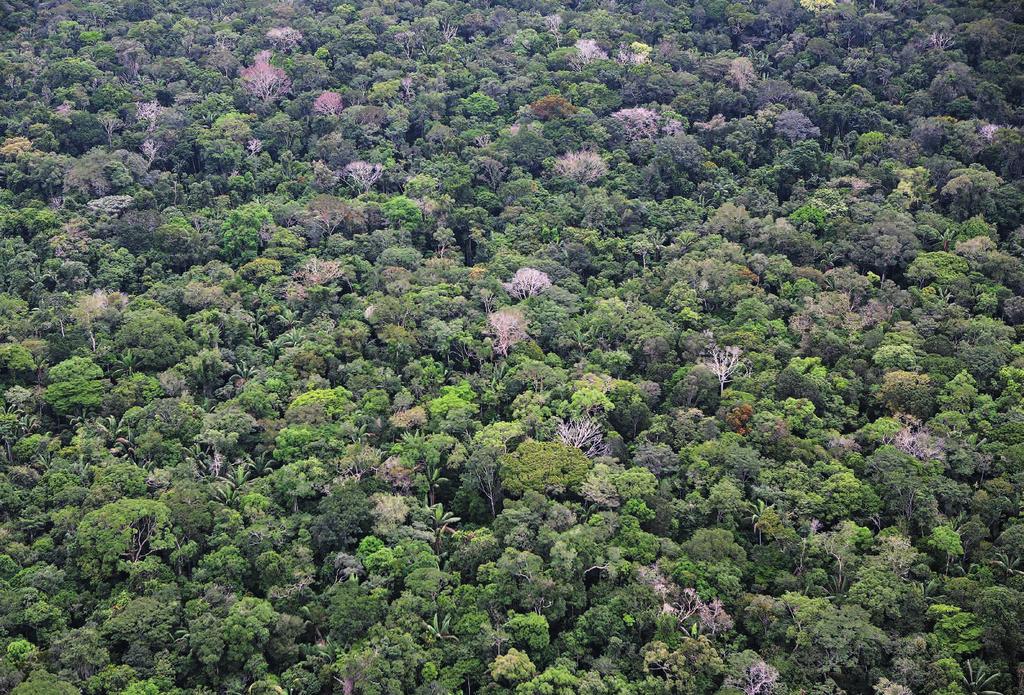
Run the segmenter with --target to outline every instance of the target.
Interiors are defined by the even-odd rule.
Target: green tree
[[[273,218],[266,206],[258,203],[248,203],[230,212],[221,227],[220,232],[221,248],[226,258],[240,264],[255,259],[264,244],[270,228],[273,224]]]
[[[78,525],[76,536],[76,557],[84,573],[98,580],[106,580],[125,568],[124,562],[135,563],[153,554],[173,547],[173,539],[170,533],[170,511],[166,505],[158,501],[142,499],[121,499],[86,514]]]
[[[50,369],[48,377],[50,382],[46,389],[45,399],[58,413],[67,414],[85,411],[96,408],[100,405],[106,390],[102,369],[89,358],[73,357],[59,363]]]
[[[528,491],[532,491],[559,495],[569,491],[578,491],[591,466],[590,460],[579,450],[557,442],[539,442],[530,440],[523,443],[512,453],[502,458],[500,472],[502,484],[505,490],[515,496],[521,496]]]
[[[32,671],[28,678],[13,688],[10,695],[81,695],[81,690],[70,683],[42,670]]]

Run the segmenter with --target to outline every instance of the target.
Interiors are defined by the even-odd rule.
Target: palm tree
[[[999,673],[986,673],[984,668],[980,668],[975,672],[970,660],[967,660],[965,664],[965,671],[961,678],[966,690],[967,695],[1003,695],[1000,691],[992,690],[988,687],[999,678]]]
[[[256,368],[240,358],[234,366],[234,372],[228,378],[229,383],[232,383],[238,390],[256,374]]]
[[[440,555],[441,544],[444,534],[455,532],[453,526],[460,522],[461,518],[444,509],[443,504],[440,503],[429,506],[432,515],[430,519],[434,537],[434,545],[435,553]]]
[[[443,619],[439,619],[439,614],[435,612],[431,621],[422,621],[429,633],[436,639],[442,641],[446,640],[457,641],[457,637],[450,631],[451,615],[446,615]]]
[[[762,532],[763,526],[762,522],[765,515],[768,511],[773,510],[773,505],[770,505],[759,499],[756,503],[751,502],[747,502],[747,507],[750,513],[749,518],[757,535],[758,544],[762,545]]]
[[[16,407],[12,405],[5,408],[0,408],[0,439],[4,443],[7,455],[8,461],[12,463],[14,461],[12,449],[13,442],[19,438],[18,431],[18,417],[20,413]]]
[[[113,358],[113,360],[116,366],[113,372],[115,376],[131,376],[138,364],[138,358],[135,352],[130,347]]]
[[[956,241],[960,233],[960,231],[952,225],[937,233],[936,237],[936,241],[941,242],[942,246],[942,251],[948,251],[951,243]]]
[[[992,560],[989,561],[993,566],[998,568],[1008,575],[1024,575],[1024,571],[1018,569],[1020,565],[1020,557],[1010,557],[1006,552],[997,552]]]

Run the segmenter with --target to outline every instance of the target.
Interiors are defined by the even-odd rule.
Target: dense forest
[[[0,692],[16,695],[826,695],[1024,695],[1024,5],[992,0],[198,0],[0,0]]]

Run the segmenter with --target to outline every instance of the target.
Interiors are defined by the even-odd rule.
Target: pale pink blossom
[[[995,137],[999,130],[1003,129],[1004,126],[993,124],[984,124],[979,129],[979,133],[984,140],[988,141],[992,141]]]
[[[302,40],[303,36],[301,32],[291,27],[281,27],[269,29],[266,33],[266,37],[277,49],[290,51],[297,47]]]
[[[341,262],[333,259],[321,259],[314,256],[306,260],[298,271],[294,275],[301,284],[306,287],[321,285],[326,285],[335,280],[344,276],[345,272]]]
[[[650,109],[639,107],[618,110],[612,116],[623,128],[629,140],[638,140],[652,137],[659,132],[660,117],[656,112]]]
[[[290,91],[291,84],[285,71],[270,64],[270,51],[262,51],[256,55],[255,64],[242,70],[241,77],[245,89],[251,94],[265,103],[269,103],[274,101]]]
[[[315,100],[313,104],[313,112],[318,115],[333,116],[339,115],[343,109],[343,103],[341,95],[332,91],[323,91]]]
[[[554,165],[554,169],[556,173],[581,183],[591,183],[598,180],[608,172],[608,167],[606,163],[597,153],[589,151],[568,152],[557,158]]]
[[[517,344],[528,338],[526,330],[527,321],[524,315],[519,310],[511,308],[504,308],[488,315],[488,325],[493,338],[495,351],[502,356],[507,355],[510,349]]]
[[[553,285],[549,277],[545,272],[527,267],[518,269],[509,282],[502,284],[509,295],[518,299],[524,299],[541,293]]]

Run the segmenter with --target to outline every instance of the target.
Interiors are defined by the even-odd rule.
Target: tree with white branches
[[[572,66],[576,71],[582,71],[584,67],[598,60],[603,60],[608,58],[607,54],[598,44],[594,39],[579,39],[575,45],[575,51],[569,59]]]
[[[547,274],[533,268],[526,267],[518,269],[509,282],[502,285],[509,295],[517,299],[523,299],[540,294],[552,286],[552,282]]]
[[[771,695],[775,690],[779,675],[779,671],[763,660],[759,659],[749,664],[739,676],[731,676],[726,679],[727,686],[741,690],[745,695]]]
[[[712,339],[701,363],[718,378],[720,385],[720,396],[724,391],[725,386],[732,381],[732,376],[743,367],[742,350],[739,346],[719,346],[713,336],[708,336]]]
[[[364,193],[369,191],[384,172],[383,165],[374,163],[373,164],[363,161],[355,161],[350,163],[344,168],[343,173],[350,182]]]
[[[590,418],[567,420],[561,421],[556,430],[556,438],[562,443],[580,450],[590,458],[596,458],[608,455],[610,450],[608,445],[604,440],[602,429],[596,421]]]

